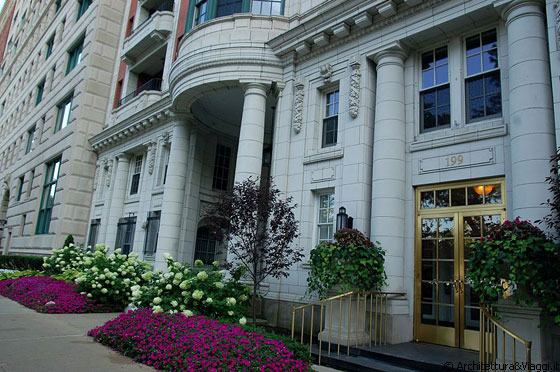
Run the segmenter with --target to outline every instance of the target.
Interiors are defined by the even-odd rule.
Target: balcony
[[[173,12],[174,0],[166,0],[157,7],[149,17],[136,27],[124,41],[121,57],[124,62],[130,66],[134,65],[142,56],[150,54],[151,51],[156,50],[173,30],[174,18]]]
[[[122,98],[118,102],[118,108],[126,104],[131,101],[138,96],[143,92],[161,92],[162,82],[162,78],[154,78],[139,87],[131,93]]]

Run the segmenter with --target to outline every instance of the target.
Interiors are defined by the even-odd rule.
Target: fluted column
[[[253,179],[260,178],[261,174],[264,136],[267,89],[266,84],[256,83],[249,83],[244,86],[244,92],[245,90],[243,109],[239,139],[235,175],[235,183],[240,183],[250,177]]]
[[[114,245],[116,242],[117,226],[119,219],[123,217],[123,213],[124,201],[126,196],[130,159],[130,155],[121,153],[114,159],[115,175],[113,182],[113,188],[110,200],[109,215],[107,220],[105,244],[114,249]]]
[[[403,290],[405,207],[405,119],[404,90],[404,66],[405,52],[401,47],[380,52],[374,57],[377,65],[376,109],[375,114],[373,156],[372,204],[371,233],[372,241],[379,241],[386,251],[386,269],[390,290]]]
[[[506,22],[508,39],[510,127],[512,171],[512,218],[517,216],[533,221],[541,218],[549,212],[546,206],[540,205],[550,197],[545,181],[550,169],[550,157],[555,153],[555,140],[551,85],[543,2],[539,1],[514,1],[501,13]]]
[[[169,253],[174,259],[178,259],[178,250],[180,241],[181,223],[183,215],[183,209],[188,166],[189,148],[189,127],[184,119],[178,118],[173,129],[171,141],[169,160],[162,205],[162,210],[159,231],[157,246],[155,265],[155,269],[166,269],[164,254]]]

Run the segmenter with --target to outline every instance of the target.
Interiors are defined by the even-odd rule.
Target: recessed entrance
[[[479,323],[480,315],[478,299],[465,277],[470,253],[470,245],[475,239],[479,239],[495,226],[500,224],[505,218],[505,192],[503,179],[492,179],[473,183],[440,185],[418,188],[416,192],[417,213],[415,259],[415,330],[415,338],[422,341],[475,350],[479,349]]]

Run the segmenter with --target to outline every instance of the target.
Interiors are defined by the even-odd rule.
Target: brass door
[[[465,205],[454,206],[451,202],[440,208],[419,208],[416,233],[415,296],[415,338],[421,341],[441,344],[449,346],[478,350],[479,346],[479,323],[480,315],[478,301],[466,279],[466,273],[470,251],[469,246],[476,239],[480,239],[489,229],[498,224],[506,217],[500,194],[500,203],[477,204],[469,205],[466,200]],[[486,196],[483,191],[482,200],[492,202],[491,195]],[[448,189],[447,193],[439,193],[449,199],[453,189]],[[434,190],[434,205],[437,205],[438,190]],[[493,187],[503,189],[503,183]],[[468,196],[468,186],[462,186],[465,190]]]

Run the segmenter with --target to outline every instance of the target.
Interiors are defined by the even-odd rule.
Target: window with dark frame
[[[60,10],[62,2],[62,0],[56,0],[55,3],[55,13],[56,13]]]
[[[58,105],[57,119],[55,127],[55,132],[56,132],[64,128],[69,124],[73,98],[73,92],[68,98]]]
[[[242,12],[242,6],[243,0],[217,0],[216,13],[216,17],[228,16],[233,14]]]
[[[215,237],[214,238],[210,232],[210,229],[206,226],[202,226],[197,229],[196,241],[195,246],[194,260],[201,260],[204,264],[209,265],[216,260],[218,252],[218,242]]]
[[[37,87],[37,95],[35,105],[38,105],[42,100],[43,95],[44,91],[45,83],[45,79],[43,79],[39,84]]]
[[[465,81],[466,111],[466,119],[467,123],[473,122],[487,118],[502,116],[501,81],[499,66],[497,32],[493,29],[467,38],[465,42],[466,54],[466,65],[467,77]]]
[[[153,256],[156,252],[157,248],[157,243],[159,232],[160,221],[161,215],[161,211],[152,211],[148,213],[146,228],[146,232],[144,248],[144,254],[149,256]]]
[[[194,25],[198,25],[204,23],[207,19],[207,12],[208,0],[200,0],[196,2],[195,9]]]
[[[143,156],[142,155],[138,155],[135,159],[131,185],[130,191],[130,195],[134,195],[138,193],[141,173]]]
[[[448,52],[447,45],[422,54],[422,88],[420,92],[421,122],[420,130],[422,133],[444,128],[449,128],[451,123],[450,116],[450,90],[449,79]]]
[[[163,167],[162,172],[161,183],[163,186],[166,182],[167,175],[169,162],[170,152],[170,147],[168,146],[163,146]]]
[[[77,16],[77,20],[79,20],[81,17],[87,10],[92,3],[92,0],[82,0],[78,1],[79,4]]]
[[[26,154],[30,153],[33,149],[33,147],[35,139],[35,135],[36,129],[34,125],[27,133],[27,141],[25,153]]]
[[[48,163],[45,176],[45,183],[44,183],[36,229],[36,234],[48,234],[51,220],[52,210],[54,206],[54,202],[56,193],[57,182],[59,177],[59,173],[61,164],[61,159],[60,157],[55,160]]]
[[[326,105],[325,116],[323,120],[323,126],[322,147],[326,147],[336,145],[337,141],[338,123],[339,101],[339,89],[331,92],[326,93]]]
[[[214,168],[213,177],[213,189],[223,190],[224,191],[228,189],[229,173],[230,169],[231,153],[231,148],[223,145],[217,144],[216,151]]]
[[[130,217],[120,218],[117,227],[117,235],[116,239],[115,248],[116,249],[120,248],[122,254],[128,255],[133,249],[134,238],[137,216],[128,216]]]
[[[282,11],[282,0],[253,0],[251,6],[251,12],[255,14],[268,15],[281,15]]]
[[[22,177],[19,177],[18,189],[16,201],[20,202],[23,193],[24,177],[25,176],[20,176]]]
[[[47,42],[47,47],[45,60],[47,60],[52,53],[54,44],[54,34]]]
[[[84,37],[77,42],[73,48],[68,51],[68,60],[67,64],[66,75],[73,70],[75,66],[76,66],[81,62],[83,49]]]
[[[90,226],[88,239],[86,247],[90,248],[94,250],[97,243],[98,236],[99,230],[101,223],[101,219],[92,219],[90,223]]]

